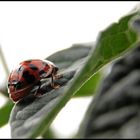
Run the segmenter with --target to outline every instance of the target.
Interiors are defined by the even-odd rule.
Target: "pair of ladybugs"
[[[35,91],[35,96],[38,96],[37,91],[40,89],[41,83],[40,81],[43,79],[51,77],[50,78],[52,79],[51,84],[53,88],[57,88],[58,86],[59,85],[54,85],[54,78],[58,77],[57,76],[58,67],[57,67],[51,62],[47,60],[33,59],[35,60],[27,60],[20,63],[19,66],[12,71],[9,76],[8,83],[8,90],[10,98],[15,102],[19,101],[20,100],[29,94],[29,93],[35,85],[38,85],[38,88],[36,92]]]

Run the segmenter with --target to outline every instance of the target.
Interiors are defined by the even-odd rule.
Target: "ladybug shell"
[[[15,102],[16,102],[29,94],[29,92],[33,87],[36,84],[42,79],[47,78],[51,76],[57,72],[58,68],[51,62],[47,60],[44,60],[35,59],[31,60],[27,60],[20,63],[19,66],[10,73],[8,81],[8,90],[10,98]]]

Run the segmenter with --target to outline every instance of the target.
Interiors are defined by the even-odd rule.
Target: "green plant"
[[[53,137],[53,135],[49,135],[49,127],[57,115],[70,99],[76,97],[94,96],[101,80],[103,75],[101,69],[103,70],[105,65],[110,63],[123,56],[124,56],[134,48],[136,48],[139,42],[139,32],[138,34],[139,23],[138,25],[140,10],[136,9],[130,13],[122,18],[116,23],[111,24],[108,28],[101,32],[100,33],[95,44],[76,44],[69,48],[58,52],[46,58],[47,59],[55,63],[60,69],[61,78],[55,81],[55,82],[59,83],[61,87],[59,89],[55,90],[50,87],[48,82],[44,81],[42,84],[42,88],[45,92],[42,98],[38,98],[34,100],[28,97],[14,105],[10,115],[10,121],[12,138],[35,138],[39,136],[43,136],[44,138]],[[9,100],[6,105],[0,109],[0,113],[3,112],[2,108],[6,108],[9,104]],[[0,125],[2,126],[7,123],[6,120],[4,124],[3,121]],[[77,137],[82,137],[79,132]],[[13,103],[9,106],[12,107]],[[6,113],[6,115],[10,112]]]

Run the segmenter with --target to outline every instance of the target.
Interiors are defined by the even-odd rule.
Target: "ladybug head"
[[[24,96],[28,95],[29,91],[31,90],[33,86],[36,82],[35,77],[32,73],[31,75],[29,70],[24,68],[25,67],[20,67],[16,69],[11,72],[9,76],[8,83],[8,92],[11,99],[16,102],[17,101],[24,97]]]

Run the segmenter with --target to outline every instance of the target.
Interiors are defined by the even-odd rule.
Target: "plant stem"
[[[7,78],[9,74],[9,70],[5,59],[4,55],[2,51],[1,44],[0,47],[0,58],[2,62],[2,64],[6,73]]]

